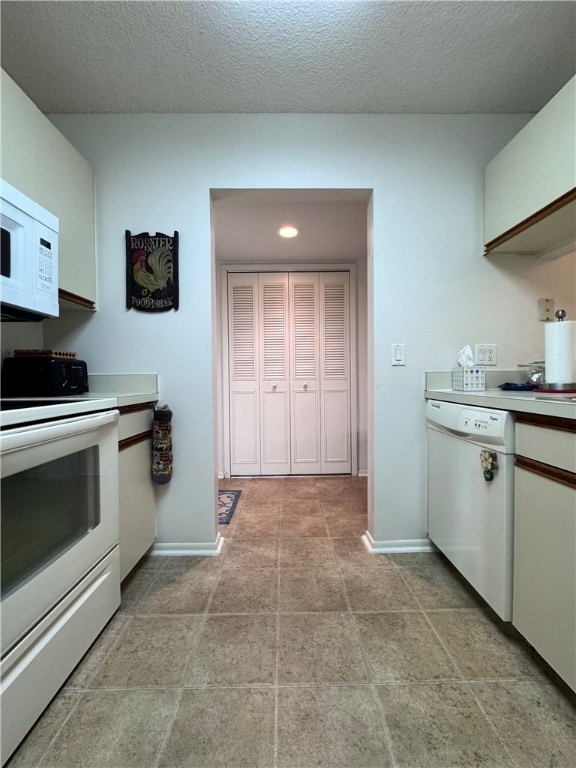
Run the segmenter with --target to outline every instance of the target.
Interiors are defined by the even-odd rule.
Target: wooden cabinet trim
[[[119,441],[118,446],[118,450],[121,451],[140,443],[152,439],[152,431],[148,429],[148,431],[137,434],[124,439]]]
[[[513,238],[562,208],[567,205],[576,200],[576,187],[569,191],[551,203],[489,242],[485,246],[485,254],[489,253]]]
[[[515,463],[516,467],[520,468],[532,473],[562,484],[574,489],[576,489],[576,474],[560,468],[556,467],[531,459],[519,455],[515,455]]]
[[[122,415],[149,410],[153,409],[153,402],[147,402],[145,403],[133,404],[117,406],[121,416]]]
[[[572,433],[576,433],[576,420],[538,414],[520,413],[515,418],[516,423],[521,423]]]
[[[59,299],[65,301],[75,304],[85,309],[94,310],[95,312],[96,306],[94,301],[78,295],[63,289],[59,289],[58,294]]]

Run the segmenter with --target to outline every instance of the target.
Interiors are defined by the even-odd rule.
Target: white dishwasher
[[[510,621],[512,616],[514,432],[514,422],[509,412],[428,399],[426,408],[427,422],[427,452],[428,524],[429,537],[482,597],[503,620]]]

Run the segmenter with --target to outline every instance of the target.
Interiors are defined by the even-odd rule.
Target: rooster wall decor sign
[[[178,276],[178,231],[171,236],[158,232],[156,234],[144,233],[133,235],[126,229],[126,308],[147,312],[160,312],[178,309],[179,303]]]

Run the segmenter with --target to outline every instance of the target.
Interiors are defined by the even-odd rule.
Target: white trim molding
[[[367,531],[361,538],[364,545],[369,552],[374,554],[395,553],[426,552],[437,552],[436,548],[429,539],[397,540],[393,540],[375,541],[369,532]]]
[[[155,543],[149,553],[153,556],[157,555],[166,556],[215,556],[221,554],[224,544],[225,539],[219,532],[215,542],[185,543]]]

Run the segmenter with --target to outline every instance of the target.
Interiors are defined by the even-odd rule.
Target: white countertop
[[[519,413],[527,413],[569,419],[576,419],[576,401],[574,395],[539,393],[527,391],[501,390],[498,385],[508,382],[523,383],[526,372],[519,369],[513,371],[486,368],[486,389],[481,391],[456,391],[451,388],[451,371],[442,370],[425,372],[425,399],[442,400],[466,405],[504,410]]]
[[[155,401],[159,399],[157,374],[89,374],[89,391],[81,397],[94,398],[116,398],[118,407]]]
[[[156,374],[97,374],[89,376],[90,391],[79,395],[53,397],[13,398],[3,399],[3,409],[0,416],[0,427],[5,428],[52,418],[60,418],[88,413],[92,411],[108,410],[157,401],[159,397],[158,388],[158,378]],[[30,401],[30,407],[14,409],[10,409],[10,401]]]
[[[99,400],[103,398],[110,400],[114,400],[115,404],[114,407],[120,407],[130,405],[135,405],[150,402],[154,402],[158,400],[159,396],[158,392],[129,392],[125,393],[109,392],[90,392],[92,391],[73,397],[60,399],[79,400]]]
[[[534,414],[571,419],[576,419],[576,400],[568,399],[575,395],[541,394],[528,391],[504,391],[497,388],[480,391],[465,392],[448,389],[428,389],[424,392],[426,398],[458,403],[467,405]]]

